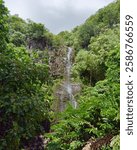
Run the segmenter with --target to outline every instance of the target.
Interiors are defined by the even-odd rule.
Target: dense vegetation
[[[120,68],[119,35],[119,18],[120,10],[119,1],[113,2],[106,7],[100,10],[94,15],[87,19],[85,23],[75,28],[70,32],[64,31],[54,36],[43,24],[34,22],[30,20],[25,21],[17,15],[11,16],[4,4],[3,0],[0,0],[0,150],[17,150],[26,148],[39,150],[43,149],[54,150],[81,150],[89,140],[93,150],[99,149],[106,150],[119,150],[119,128],[120,119],[119,115],[120,87],[119,78]],[[74,96],[78,102],[78,106],[75,110],[69,103],[66,109],[60,113],[56,112],[53,108],[56,102],[55,91],[58,84],[65,80],[63,75],[62,61],[55,62],[55,58],[61,58],[58,60],[62,60],[66,47],[72,47],[75,52],[73,60],[72,74],[71,77],[73,83],[80,83],[82,90]],[[34,146],[33,139],[39,135],[43,135],[42,138],[49,139],[48,144],[37,147]],[[106,140],[102,141],[104,137]]]

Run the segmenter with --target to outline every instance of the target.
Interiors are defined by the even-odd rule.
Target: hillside
[[[120,149],[119,146],[120,119],[119,115],[120,103],[120,49],[120,34],[119,26],[120,22],[120,5],[118,0],[99,10],[95,14],[91,16],[81,25],[74,28],[71,32],[63,31],[57,35],[52,34],[42,23],[36,23],[31,20],[24,20],[17,15],[10,15],[2,0],[0,0],[0,61],[0,135],[0,150],[19,150],[45,150],[43,149],[52,150],[109,150],[111,149],[116,150]]]

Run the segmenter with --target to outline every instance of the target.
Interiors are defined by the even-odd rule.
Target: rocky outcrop
[[[38,39],[32,39],[28,40],[28,49],[37,49],[44,50],[47,46],[47,44],[45,38],[40,38]]]
[[[95,140],[90,139],[87,143],[82,150],[100,150],[102,146],[108,146],[106,145],[110,144],[111,140],[113,137],[113,135],[111,134],[109,134],[101,138],[99,138]]]
[[[49,61],[50,72],[51,76],[56,78],[59,77],[65,77],[66,73],[66,61],[67,47],[61,47],[60,49],[56,49],[50,50],[48,51]],[[72,63],[74,60],[73,61],[74,56],[74,51],[72,54]]]
[[[49,141],[48,137],[47,140],[43,135],[40,135],[36,136],[31,139],[27,141],[23,141],[22,145],[23,143],[23,149],[26,150],[45,150],[45,148],[46,148]]]

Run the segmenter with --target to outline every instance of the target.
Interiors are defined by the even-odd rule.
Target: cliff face
[[[43,50],[48,46],[45,39],[43,38],[39,39],[34,39],[28,40],[28,48],[31,49],[38,49]]]
[[[56,86],[54,92],[54,96],[55,100],[53,104],[53,108],[56,112],[60,112],[64,111],[68,103],[72,104],[73,105],[75,104],[72,102],[76,101],[75,99],[75,95],[81,91],[81,85],[78,83],[72,83],[70,84],[72,88],[72,96],[73,100],[74,101],[70,100],[70,98],[69,94],[66,88],[66,83],[65,81]],[[73,107],[75,107],[74,105]]]
[[[48,53],[49,59],[49,63],[50,73],[52,77],[59,78],[57,77],[61,78],[59,77],[63,78],[64,77],[65,79],[66,73],[66,69],[67,57],[66,59],[67,55],[67,47],[63,46],[65,47],[62,47],[56,50],[55,49],[53,50],[49,50]],[[74,50],[72,53],[71,59],[72,65],[74,61]]]
[[[74,52],[72,48],[68,47],[69,48],[63,48],[55,52],[51,51],[49,55],[50,57],[50,63],[49,61],[50,66],[50,70],[53,77],[58,77],[59,75],[59,79],[61,79],[59,83],[55,84],[54,95],[55,100],[53,105],[53,109],[57,112],[63,112],[67,105],[67,103],[70,103],[75,109],[77,106],[77,102],[75,98],[75,96],[81,89],[81,85],[77,83],[72,83],[71,78],[71,69],[73,62]],[[62,76],[62,80],[61,78]]]
[[[56,77],[63,77],[64,75],[65,69],[65,65],[66,61],[65,63],[66,53],[66,49],[67,48],[63,47],[57,50],[50,50],[48,51],[49,59],[49,64],[50,72],[51,76]]]

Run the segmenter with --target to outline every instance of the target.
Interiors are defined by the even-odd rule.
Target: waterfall
[[[72,105],[75,109],[77,107],[77,103],[73,95],[73,91],[71,83],[71,69],[72,65],[71,67],[71,62],[72,48],[68,47],[67,54],[66,62],[67,60],[66,65],[66,83],[65,87],[68,94],[68,97],[71,102]]]
[[[66,71],[67,75],[66,73],[67,79],[68,84],[70,84],[70,82],[71,78],[70,80],[71,67],[71,60],[72,48],[68,47],[67,55],[67,59],[65,60],[67,60],[66,67]]]
[[[81,91],[81,87],[79,83],[72,83],[71,80],[71,75],[72,61],[73,49],[69,47],[68,47],[66,51],[66,54],[64,58],[63,56],[64,68],[64,77],[63,81],[56,86],[55,95],[57,101],[55,101],[55,106],[54,104],[56,111],[63,112],[65,109],[67,105],[68,100],[69,101],[71,105],[75,108],[77,108],[78,105],[76,99],[75,100],[74,95],[77,95],[75,94]]]

